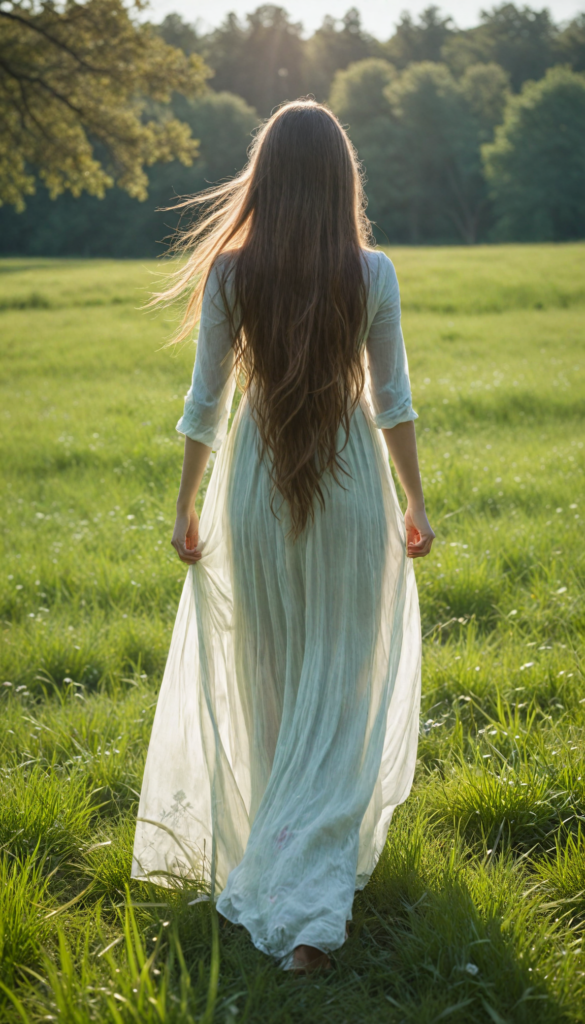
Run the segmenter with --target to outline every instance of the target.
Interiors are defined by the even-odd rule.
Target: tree
[[[336,71],[347,68],[351,63],[382,55],[383,48],[381,44],[362,29],[360,12],[352,6],[340,21],[329,16],[325,17],[321,26],[305,44],[305,90],[313,94],[322,102],[327,98]]]
[[[148,200],[140,203],[118,188],[109,189],[103,200],[85,194],[75,200],[69,193],[50,200],[44,186],[30,199],[24,212],[18,214],[8,207],[0,208],[0,254],[54,255],[74,255],[121,257],[138,257],[155,256],[162,252],[161,245],[177,224],[178,214],[162,209],[171,205],[177,196],[196,193],[209,184],[238,172],[245,163],[252,132],[259,120],[257,113],[238,96],[210,91],[194,100],[188,100],[178,95],[173,96],[173,113],[188,125],[199,142],[199,155],[192,167],[185,167],[178,161],[155,165],[148,170]]]
[[[246,163],[247,150],[252,141],[252,133],[261,121],[258,113],[240,97],[226,92],[209,92],[195,100],[188,100],[178,95],[173,98],[173,111],[180,120],[188,124],[200,143],[200,155],[192,170],[181,168],[178,163],[153,169],[153,176],[171,168],[175,169],[175,177],[179,173],[184,184],[182,188],[184,192],[194,193],[221,179],[237,174]],[[172,188],[178,193],[182,190],[175,180]]]
[[[554,48],[557,31],[547,9],[535,11],[528,7],[519,8],[512,3],[504,3],[488,12],[482,11],[481,16],[482,24],[475,28],[453,35],[444,45],[442,52],[443,59],[455,74],[459,75],[471,64],[492,62],[498,64],[508,73],[513,90],[518,91],[526,80],[539,80],[555,61]]]
[[[221,26],[204,39],[202,51],[205,59],[215,73],[213,86],[220,91],[225,90],[240,95],[263,116],[268,116],[274,107],[285,100],[297,98],[303,91],[304,42],[301,37],[302,25],[291,22],[284,8],[273,5],[263,5],[247,16],[243,25],[234,14],[229,14]]]
[[[457,237],[470,244],[477,240],[487,208],[487,193],[481,163],[481,143],[493,137],[493,130],[503,109],[507,92],[507,77],[501,69],[493,65],[471,67],[458,83],[445,65],[427,62],[411,65],[400,74],[390,63],[379,60],[369,60],[354,64],[335,76],[330,98],[331,107],[349,126],[349,133],[365,166],[367,175],[368,213],[381,231],[396,241],[445,241]]]
[[[384,90],[398,75],[397,70],[386,59],[370,58],[350,65],[347,69],[338,71],[333,80],[329,101],[329,106],[346,126],[366,172],[366,190],[368,198],[368,214],[379,236],[384,239],[388,234],[395,238],[402,238],[406,232],[400,209],[400,185],[393,173],[393,160],[396,138],[396,128]]]
[[[411,63],[427,61],[440,62],[442,48],[455,31],[454,23],[449,16],[443,17],[438,6],[432,5],[422,11],[417,25],[406,10],[402,14],[394,35],[384,47],[384,56],[399,68],[405,68]]]
[[[585,79],[566,68],[558,67],[550,70],[541,82],[526,84],[520,95],[510,100],[503,124],[497,129],[494,144],[486,145],[483,152],[486,171],[498,218],[497,235],[505,239],[557,241],[583,237],[585,233]]]
[[[486,205],[486,191],[482,170],[478,121],[464,92],[445,65],[426,62],[409,66],[397,81],[386,88],[385,92],[401,130],[401,150],[399,157],[403,167],[403,177],[406,182],[405,199],[408,206],[412,242],[420,239],[425,220],[440,232],[450,220],[460,238],[469,244],[476,242],[481,215]]]
[[[390,116],[390,111],[384,89],[397,78],[397,72],[394,66],[384,59],[371,58],[350,65],[346,70],[337,73],[334,79],[329,99],[331,108],[341,120],[349,125],[353,140],[361,137],[361,131],[367,123],[380,117],[387,121]]]
[[[569,64],[574,72],[585,72],[585,13],[581,13],[567,25],[557,38],[555,48],[556,61],[561,64]]]
[[[470,65],[466,70],[459,81],[459,87],[478,123],[482,143],[492,141],[495,128],[503,121],[504,113],[509,94],[509,79],[507,74],[499,65],[492,63]]]
[[[3,0],[0,13],[0,200],[22,209],[24,196],[35,191],[35,174],[42,179],[53,197],[68,189],[77,197],[83,190],[99,197],[115,182],[133,196],[145,198],[147,179],[144,168],[158,160],[178,159],[189,165],[198,151],[187,126],[169,116],[161,116],[146,100],[156,104],[168,102],[173,89],[193,96],[202,90],[208,72],[199,56],[188,57],[165,43],[150,27],[137,24],[121,0],[67,0],[59,7],[50,0]],[[100,143],[106,163],[95,156],[94,142]]]
[[[182,50],[187,55],[201,52],[202,40],[195,26],[184,21],[178,13],[169,13],[155,29],[168,45]]]

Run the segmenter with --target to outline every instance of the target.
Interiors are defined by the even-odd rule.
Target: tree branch
[[[25,26],[31,30],[41,35],[49,41],[56,47],[66,52],[83,68],[93,74],[110,74],[106,69],[94,67],[89,64],[70,47],[67,44],[56,38],[39,25],[34,23],[23,17],[7,11],[0,8],[0,16],[19,23]]]

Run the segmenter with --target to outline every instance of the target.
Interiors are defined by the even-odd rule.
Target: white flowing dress
[[[287,536],[290,524],[285,503],[271,512],[269,470],[259,456],[258,431],[245,395],[227,432],[235,384],[233,348],[216,268],[211,273],[204,295],[193,380],[177,430],[218,450],[200,520],[201,561],[187,571],[149,745],[138,814],[132,875],[170,886],[177,876],[211,882],[221,915],[247,928],[256,947],[290,967],[294,947],[303,943],[331,952],[342,945],[355,891],[365,885],[383,849],[393,809],[408,797],[415,767],[419,719],[421,644],[418,600],[412,562],[406,558],[404,525],[380,429],[413,419],[407,361],[401,329],[399,291],[393,264],[381,251],[363,251],[368,293],[364,356],[370,384],[352,418],[349,439],[343,453],[349,473],[341,486],[328,478],[325,503],[295,542]]]

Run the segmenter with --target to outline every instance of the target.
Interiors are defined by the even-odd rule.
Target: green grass
[[[392,251],[399,274],[428,509],[438,537],[431,558],[416,564],[425,640],[419,764],[412,796],[395,816],[383,856],[369,885],[355,900],[353,930],[329,977],[303,981],[289,977],[253,948],[245,931],[218,921],[193,884],[169,892],[129,881],[134,820],[149,732],[184,572],[169,546],[182,443],[174,431],[191,372],[193,351],[163,349],[173,324],[139,310],[158,267],[134,262],[15,260],[0,261],[0,328],[3,372],[0,399],[2,561],[0,579],[0,1019],[8,1023],[53,1020],[73,1024],[186,1024],[197,1021],[297,1024],[575,1022],[585,1019],[585,795],[584,580],[585,245],[457,248]]]

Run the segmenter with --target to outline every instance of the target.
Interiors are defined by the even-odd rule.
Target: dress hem
[[[260,940],[256,940],[248,927],[240,920],[240,916],[237,911],[233,910],[231,915],[224,910],[217,909],[217,899],[216,902],[217,913],[232,923],[246,929],[255,948],[264,954],[278,961],[282,970],[291,970],[294,950],[299,945],[308,944],[321,951],[326,955],[330,955],[343,946],[347,940],[345,935],[341,943],[327,943],[319,944],[314,941],[307,943],[302,942],[302,930],[298,937],[301,941],[294,941],[292,945],[284,950],[275,951]]]

